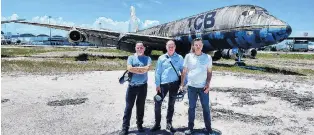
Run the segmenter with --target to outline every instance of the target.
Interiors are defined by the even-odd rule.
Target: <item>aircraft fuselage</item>
[[[269,14],[266,10],[260,7],[251,5],[237,5],[233,6],[229,6],[209,11],[185,18],[167,23],[156,26],[136,32],[140,34],[153,35],[174,38],[177,44],[178,49],[185,52],[189,50],[191,42],[194,38],[199,37],[203,38],[204,47],[203,51],[205,52],[219,49],[225,49],[240,48],[245,49],[254,48],[258,48],[278,43],[287,38],[292,33],[291,27],[286,23]],[[155,48],[160,48],[164,47],[164,45]]]

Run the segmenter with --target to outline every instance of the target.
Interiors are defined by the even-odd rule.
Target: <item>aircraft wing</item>
[[[9,20],[1,21],[1,24],[9,23],[13,22],[24,21],[26,19],[19,19],[15,20]]]
[[[303,40],[314,41],[314,37],[289,37],[286,39],[295,40]]]
[[[100,34],[100,33],[103,34],[110,36],[119,37],[120,33],[118,32],[111,31],[107,30],[98,30],[89,28],[85,28],[72,26],[61,25],[53,24],[49,24],[33,22],[21,21],[16,22],[14,23],[18,23],[30,25],[46,27],[51,28],[62,30],[69,31],[73,29],[80,30],[78,31],[85,32],[87,34],[91,33],[90,34],[92,35],[97,33]]]
[[[89,37],[98,38],[102,39],[103,38],[115,38],[122,42],[124,41],[130,43],[135,43],[135,42],[140,40],[146,43],[147,45],[162,44],[164,45],[167,41],[168,40],[173,38],[157,36],[150,35],[146,35],[133,33],[125,33],[114,31],[113,31],[106,29],[98,29],[86,28],[71,26],[62,25],[52,24],[39,23],[35,22],[19,21],[14,22],[17,23],[18,23],[30,25],[39,26],[57,29],[69,31],[75,29],[84,33]]]

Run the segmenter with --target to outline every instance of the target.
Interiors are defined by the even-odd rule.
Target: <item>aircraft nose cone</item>
[[[286,30],[286,31],[289,36],[292,32],[292,29],[290,25],[287,25]]]

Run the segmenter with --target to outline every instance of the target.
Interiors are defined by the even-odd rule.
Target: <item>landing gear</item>
[[[240,49],[238,51],[238,58],[234,65],[237,66],[246,66],[246,65],[241,59],[243,56],[243,51],[244,50]]]

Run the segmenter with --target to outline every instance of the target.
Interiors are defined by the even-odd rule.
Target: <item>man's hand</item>
[[[179,90],[179,91],[183,91],[184,90],[184,86],[182,85],[180,85]]]
[[[209,85],[205,85],[204,89],[204,93],[207,94],[208,93],[210,89]]]
[[[157,93],[161,93],[161,89],[159,85],[157,88],[156,86],[156,89]]]

